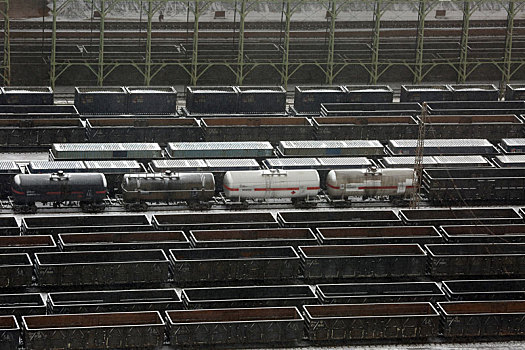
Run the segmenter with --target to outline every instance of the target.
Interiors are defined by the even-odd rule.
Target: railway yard
[[[525,83],[525,2],[521,0],[496,1],[370,0],[281,1],[75,0],[24,1],[0,0],[0,205],[0,350],[127,349],[166,350],[184,348],[235,349],[251,348],[392,350],[525,349]]]
[[[523,347],[525,304],[525,187],[523,172],[525,151],[522,84],[508,85],[504,101],[494,84],[442,85],[403,85],[397,92],[388,85],[297,86],[292,101],[284,88],[228,86],[190,87],[182,94],[171,87],[76,87],[73,104],[56,104],[52,88],[5,87],[0,95],[2,121],[0,213],[0,319],[5,326],[0,340],[6,349],[93,348],[263,347],[271,346],[307,348],[376,345],[382,348],[446,349],[451,342],[460,347]],[[425,127],[421,180],[414,176],[421,128]],[[415,197],[419,208],[411,208]]]

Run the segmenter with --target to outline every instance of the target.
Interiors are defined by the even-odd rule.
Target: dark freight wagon
[[[525,100],[525,85],[519,84],[508,84],[506,85],[505,96],[505,101],[518,100]]]
[[[15,317],[11,315],[12,316],[0,316],[0,349],[5,350],[14,350],[18,349],[20,340],[21,331],[17,321]]]
[[[193,142],[200,141],[202,137],[199,125],[195,119],[189,118],[109,118],[91,119],[87,118],[86,125],[89,142],[154,142],[164,145],[173,140]]]
[[[435,202],[449,202],[460,201],[472,203],[481,202],[508,204],[515,202],[521,202],[525,201],[525,168],[489,168],[487,169],[449,169],[445,170],[431,169],[425,169],[423,172],[423,188],[426,193],[429,200]]]
[[[525,224],[517,224],[507,225],[469,225],[447,226],[441,226],[440,228],[447,242],[456,243],[525,243]]]
[[[412,138],[417,137],[418,129],[416,120],[410,116],[387,116],[383,117],[377,116],[372,117],[325,117],[313,118],[312,122],[315,129],[316,138],[320,140],[347,140],[355,139],[359,140],[376,139],[382,142],[387,142],[391,139],[406,138]]]
[[[136,250],[130,251],[120,250],[116,251],[41,253],[36,254],[35,262],[37,279],[40,286],[54,286],[58,287],[73,286],[120,284],[127,285],[165,283],[168,279],[169,262],[163,250]]]
[[[167,316],[170,339],[170,344],[175,347],[188,346],[210,346],[222,344],[241,344],[246,345],[260,343],[294,343],[303,339],[303,318],[296,307],[275,307],[269,308],[225,309],[178,311],[167,311]]]
[[[3,216],[1,217],[0,218],[0,235],[19,235],[21,230],[14,216]]]
[[[218,113],[222,114],[235,113],[237,112],[237,107],[238,93],[234,86],[213,86],[207,87],[203,86],[195,87],[186,87],[186,106],[187,114],[214,114]]]
[[[493,84],[452,84],[454,85],[449,85],[453,96],[453,100],[458,101],[498,101],[499,97],[499,91],[497,87]]]
[[[236,88],[238,92],[237,113],[280,113],[284,114],[286,111],[286,90],[280,86],[238,86]]]
[[[517,115],[521,115],[525,107],[525,101],[434,101],[428,103],[428,110],[430,114],[439,115]]]
[[[450,244],[428,245],[425,246],[429,256],[431,275],[436,278],[447,277],[484,276],[505,277],[517,277],[525,275],[525,244],[513,243],[473,243],[469,244]]]
[[[424,225],[431,225],[435,226],[446,225],[469,225],[492,224],[519,224],[523,222],[522,218],[516,211],[511,208],[430,208],[426,209],[400,209],[399,215],[404,224],[417,226]]]
[[[307,118],[273,117],[259,118],[251,117],[247,118],[241,117],[236,117],[232,118],[206,118],[200,119],[205,141],[268,141],[273,144],[277,144],[281,140],[310,140],[314,138],[312,126]]]
[[[401,88],[400,98],[400,102],[419,102],[419,103],[427,101],[453,101],[453,93],[448,85],[402,85]]]
[[[446,337],[483,337],[506,336],[521,336],[525,335],[525,322],[523,322],[525,315],[525,301],[511,300],[513,301],[488,301],[444,302],[438,303],[438,308],[444,319],[443,324],[443,335]]]
[[[0,119],[0,146],[8,147],[27,148],[35,147],[42,148],[50,147],[53,143],[86,142],[86,130],[81,120],[73,118],[68,119],[62,118],[54,118],[52,119]]]
[[[296,306],[318,304],[318,299],[308,285],[278,285],[274,286],[259,286],[237,287],[190,288],[184,288],[182,291],[182,299],[187,309],[229,308],[263,307],[286,306]]]
[[[438,336],[440,318],[438,313],[430,303],[401,303],[367,304],[327,305],[304,306],[308,340],[315,341],[362,340],[404,339],[413,338],[425,338]]]
[[[51,87],[18,87],[6,86],[1,88],[2,96],[1,94],[0,100],[1,104],[12,105],[54,105],[54,93]]]
[[[44,252],[58,251],[59,249],[51,235],[35,235],[31,236],[0,236],[0,253],[29,253],[32,257],[33,253]]]
[[[32,281],[33,264],[28,254],[26,253],[20,253],[16,254],[0,254],[0,288],[12,288],[27,287],[31,285]]]
[[[244,247],[242,248],[214,248],[170,250],[170,260],[175,282],[182,285],[195,284],[206,284],[216,282],[226,283],[231,282],[263,281],[292,280],[299,278],[301,270],[299,257],[292,247]]]
[[[354,226],[393,226],[403,224],[397,216],[392,210],[331,210],[329,211],[288,211],[278,212],[277,218],[282,227],[331,227]]]
[[[50,234],[56,237],[59,233],[102,232],[112,232],[116,231],[120,232],[131,231],[151,231],[154,229],[145,215],[85,215],[81,216],[23,217],[22,222],[22,229],[25,235],[46,234]]]
[[[311,114],[320,113],[321,104],[326,103],[339,103],[350,102],[348,92],[341,86],[295,86],[294,105],[294,109],[297,114],[307,113]]]
[[[377,244],[375,245],[353,245],[331,246],[307,246],[299,247],[299,255],[304,262],[303,271],[305,279],[314,280],[329,280],[363,278],[403,278],[420,277],[426,275],[427,255],[418,244]]]
[[[393,97],[394,93],[390,87],[386,85],[345,85],[344,88],[348,94],[348,98],[349,102],[368,103],[389,103],[393,101]]]
[[[339,284],[322,284],[316,285],[316,292],[323,304],[343,304],[366,303],[384,303],[407,302],[433,302],[446,300],[445,295],[439,288],[438,284],[434,282],[395,282],[393,283],[361,283]]]
[[[46,303],[42,294],[38,293],[21,293],[19,294],[0,294],[0,315],[13,315],[20,319],[23,315],[37,315],[46,314]]]
[[[167,252],[169,249],[188,248],[191,246],[183,231],[140,231],[138,232],[113,232],[58,234],[58,243],[63,251],[91,251],[114,250],[133,250],[156,249],[162,249]]]
[[[230,230],[192,230],[189,234],[189,238],[193,246],[199,248],[226,247],[252,247],[275,246],[291,246],[295,247],[303,245],[318,245],[316,237],[310,229],[292,228],[291,229],[277,228],[273,229],[252,229]]]
[[[493,279],[491,280],[462,280],[442,281],[442,288],[448,299],[452,301],[495,300],[525,300],[525,279]]]
[[[492,142],[496,143],[503,138],[508,137],[522,137],[524,132],[523,129],[523,121],[514,115],[460,115],[456,116],[452,115],[441,116],[437,115],[431,115],[426,118],[426,136],[433,138],[455,138],[460,139],[468,135],[469,138],[487,139]],[[421,122],[420,117],[418,117],[420,124]]]
[[[369,117],[376,116],[415,116],[419,114],[422,108],[420,104],[415,102],[392,102],[388,103],[323,103],[321,106],[321,117],[365,116]]]
[[[143,348],[153,348],[162,346],[164,339],[165,324],[159,312],[133,312],[123,313],[105,313],[35,316],[27,316],[23,317],[25,348],[29,350],[60,349],[120,349]]]
[[[47,304],[49,311],[54,314],[86,313],[109,312],[155,311],[176,310],[183,308],[182,302],[175,289],[138,289],[136,290],[87,291],[75,292],[56,292],[49,293]]]
[[[270,212],[243,212],[241,213],[222,213],[200,214],[156,214],[152,216],[152,222],[156,229],[161,230],[182,230],[188,232],[191,230],[222,229],[255,228],[269,228],[278,227],[278,224]]]
[[[322,245],[347,245],[370,244],[401,244],[414,243],[421,244],[442,243],[443,239],[437,229],[431,226],[419,226],[415,227],[397,226],[386,226],[384,227],[347,227],[319,228],[316,230]]]
[[[127,114],[127,109],[128,94],[124,87],[75,87],[75,97],[74,104],[80,114]]]
[[[127,102],[127,110],[126,114],[144,115],[161,114],[177,114],[177,91],[172,87],[153,87],[149,86],[147,87],[143,86],[141,87],[127,87],[125,88],[128,95]]]

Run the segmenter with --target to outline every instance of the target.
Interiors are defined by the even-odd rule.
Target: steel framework
[[[123,66],[133,66],[144,78],[144,84],[149,86],[153,78],[169,66],[177,66],[187,73],[189,84],[196,85],[204,73],[212,67],[223,66],[231,71],[237,84],[242,85],[246,77],[258,67],[265,66],[273,68],[280,77],[280,83],[287,86],[291,77],[303,67],[316,67],[324,74],[326,83],[331,84],[344,69],[359,67],[369,73],[369,83],[377,83],[384,73],[394,67],[406,67],[412,74],[413,83],[421,83],[427,74],[438,67],[452,67],[457,74],[457,82],[462,83],[466,81],[471,73],[482,64],[493,65],[501,72],[501,85],[505,86],[517,71],[523,67],[525,60],[512,54],[515,15],[525,6],[525,0],[500,0],[507,13],[507,21],[504,52],[503,57],[469,58],[469,39],[470,19],[475,11],[484,3],[494,3],[494,0],[450,0],[445,2],[452,3],[462,10],[463,15],[460,45],[456,58],[425,59],[425,21],[429,13],[445,0],[324,0],[320,1],[326,9],[328,46],[325,59],[300,60],[290,58],[291,26],[294,14],[306,0],[265,0],[269,3],[282,4],[283,36],[280,61],[248,60],[245,54],[245,21],[248,14],[259,1],[253,0],[231,0],[239,17],[237,28],[237,59],[231,60],[222,58],[201,60],[199,54],[199,23],[202,15],[215,1],[195,0],[131,0],[139,3],[147,17],[146,40],[145,52],[142,60],[116,59],[107,59],[104,54],[105,34],[104,24],[107,16],[118,3],[126,0],[94,0],[94,6],[99,15],[99,48],[97,60],[79,60],[57,59],[57,18],[67,7],[68,3],[81,1],[92,3],[92,0],[64,0],[58,7],[57,0],[52,0],[52,22],[50,68],[50,85],[55,86],[58,78],[72,66],[86,66],[96,77],[97,82],[101,87],[108,76],[117,68]],[[176,58],[159,60],[152,58],[152,18],[166,2],[178,2],[185,5],[192,16],[192,47],[191,60]],[[383,15],[395,3],[410,3],[417,12],[416,42],[413,60],[394,60],[380,56],[381,46],[381,23]],[[342,9],[353,2],[370,5],[373,9],[372,27],[370,39],[371,54],[369,59],[349,59],[335,55],[336,47],[337,21]],[[4,83],[9,84],[11,67],[9,43],[9,18],[7,11],[0,11],[4,19],[4,53],[2,67]],[[5,3],[8,10],[9,0],[0,0]]]

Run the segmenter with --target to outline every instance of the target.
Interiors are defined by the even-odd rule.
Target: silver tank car
[[[79,202],[82,208],[88,211],[98,211],[103,210],[103,201],[107,194],[107,183],[104,174],[100,173],[64,173],[60,171],[58,173],[48,174],[20,174],[15,176],[13,180],[12,191],[12,195],[15,211],[24,212],[32,212],[36,211],[35,202],[50,203]]]
[[[404,197],[412,193],[413,189],[412,181],[413,175],[413,169],[408,168],[388,169],[379,169],[375,167],[370,167],[365,169],[332,170],[328,173],[326,183],[328,194],[333,198],[345,198],[353,196],[366,197]]]
[[[206,202],[212,199],[215,192],[215,181],[212,173],[174,173],[167,171],[163,173],[146,173],[128,174],[124,175],[121,187],[122,191],[123,200],[128,209],[134,209],[129,206],[135,203],[142,203],[141,207],[136,209],[143,209],[147,208],[146,202],[175,202],[179,201],[194,202]]]
[[[225,196],[228,198],[245,199],[286,198],[305,198],[317,195],[320,189],[320,182],[319,175],[316,170],[305,169],[299,170],[284,170],[273,169],[269,170],[237,171],[229,171],[225,173],[223,184]]]

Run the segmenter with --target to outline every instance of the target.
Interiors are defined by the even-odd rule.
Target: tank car
[[[107,193],[107,183],[104,174],[100,173],[64,173],[60,171],[59,172],[50,174],[19,174],[14,177],[13,181],[12,190],[13,210],[16,212],[36,212],[37,208],[35,203],[53,203],[54,207],[66,203],[79,203],[83,211],[92,212],[98,212],[104,210],[105,206],[103,202]]]
[[[268,169],[270,170],[230,171],[225,173],[223,186],[225,197],[232,199],[236,199],[240,202],[250,199],[290,198],[294,203],[303,202],[310,197],[317,195],[320,189],[320,181],[318,171],[309,169],[291,170]]]
[[[362,169],[331,170],[327,176],[326,184],[328,195],[333,199],[348,199],[348,197],[362,197],[363,199],[370,198],[387,197],[391,200],[397,202],[405,198],[412,193],[413,187],[412,183],[413,175],[413,169],[406,168],[384,169],[379,169],[375,167],[370,167]]]
[[[190,207],[195,209],[209,206],[208,202],[213,198],[215,191],[215,181],[212,173],[172,173],[170,170],[163,173],[144,173],[128,174],[124,175],[121,187],[124,206],[126,210],[146,210],[148,207],[148,202],[166,202],[164,203],[186,201]]]

